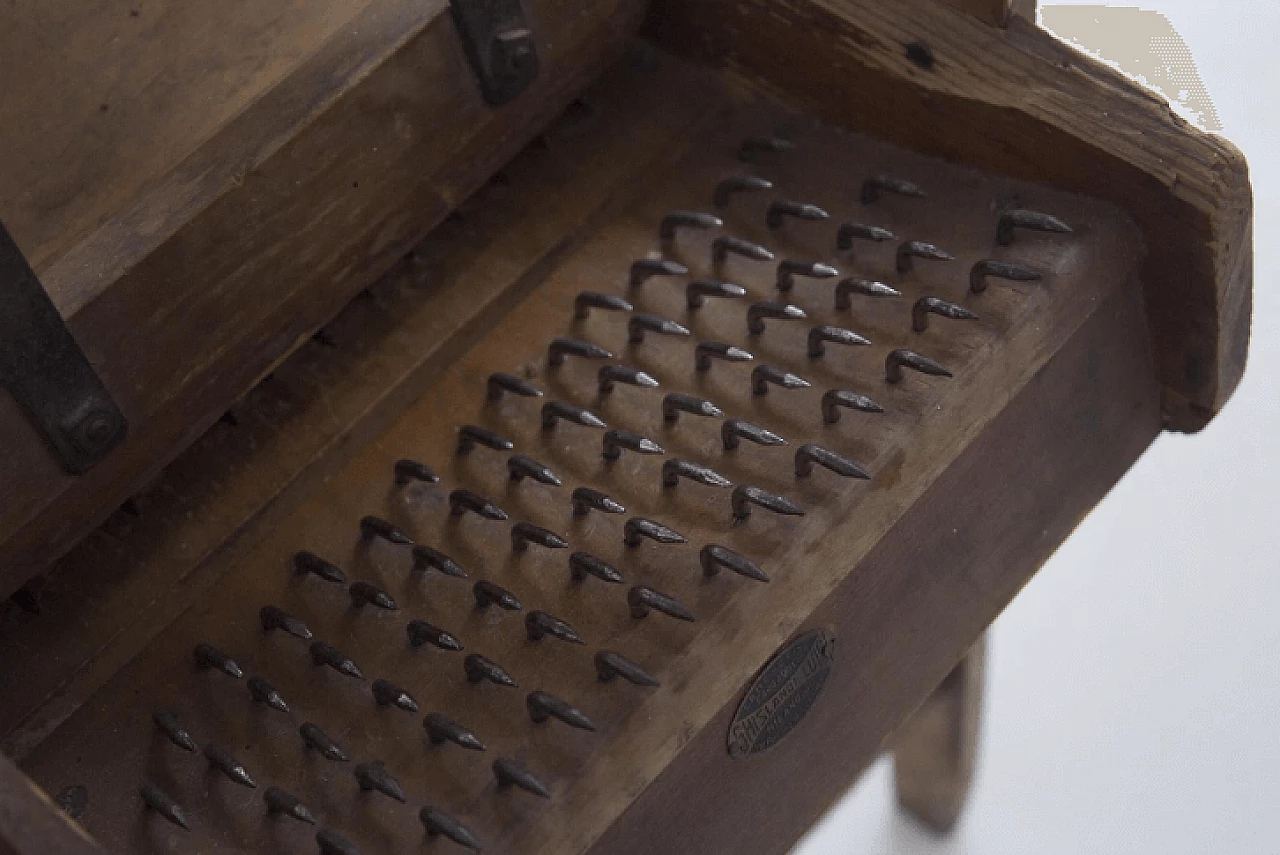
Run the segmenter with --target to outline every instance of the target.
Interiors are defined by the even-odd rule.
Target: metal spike
[[[309,652],[315,665],[325,665],[340,673],[353,678],[364,680],[364,675],[355,662],[335,647],[324,642],[316,641],[309,646]]]
[[[330,582],[346,585],[347,577],[339,567],[312,553],[304,551],[300,551],[293,556],[293,565],[295,572],[301,575],[311,574]]]
[[[569,559],[570,577],[576,582],[582,582],[589,576],[594,577],[609,583],[620,583],[624,580],[622,574],[608,563],[588,553],[579,551],[572,553]]]
[[[457,652],[464,649],[462,644],[455,636],[423,620],[415,620],[406,625],[406,633],[411,646],[417,648],[429,644],[440,649],[452,652]]]
[[[619,383],[644,388],[656,388],[660,386],[659,382],[646,372],[624,365],[605,365],[598,371],[598,389],[601,394],[613,391],[615,383]]]
[[[780,229],[784,223],[784,217],[788,216],[807,221],[821,221],[829,219],[829,214],[821,208],[811,204],[788,200],[775,200],[769,207],[766,214],[766,223],[769,229]]]
[[[769,577],[754,563],[740,554],[723,546],[708,543],[700,552],[700,562],[704,575],[708,578],[716,576],[722,568],[752,580],[769,583]]]
[[[348,591],[353,607],[360,608],[367,604],[386,610],[398,610],[398,605],[392,597],[380,588],[366,581],[358,581],[351,584]]]
[[[590,731],[596,731],[596,725],[584,713],[563,700],[543,691],[538,690],[530,693],[526,698],[526,704],[531,720],[537,723],[544,723],[550,718],[555,718],[574,728]]]
[[[848,329],[827,325],[821,325],[811,328],[808,337],[808,356],[812,359],[820,358],[825,355],[825,343],[829,342],[849,346],[866,346],[872,344],[868,339]]]
[[[415,572],[424,572],[431,567],[449,577],[464,579],[469,577],[464,569],[451,557],[427,545],[419,544],[412,549],[413,564],[411,569]]]
[[[364,792],[377,791],[401,803],[406,802],[405,794],[401,785],[386,769],[382,761],[374,761],[369,763],[357,764],[352,771],[358,783],[360,790]]]
[[[251,676],[246,683],[250,696],[254,702],[260,703],[282,712],[289,713],[289,707],[274,685],[261,676]]]
[[[798,307],[784,302],[767,301],[754,303],[748,308],[747,317],[748,332],[753,335],[761,335],[765,330],[765,319],[790,320],[802,320],[807,318],[805,312]]]
[[[965,307],[934,297],[926,296],[917,300],[913,307],[912,315],[914,332],[923,332],[927,330],[929,324],[928,317],[931,313],[945,318],[959,320],[976,320],[978,316]]]
[[[198,752],[198,745],[190,734],[181,724],[176,713],[171,710],[163,708],[158,708],[152,712],[153,722],[169,741],[178,747],[189,752]]]
[[[517,683],[506,670],[483,655],[473,653],[465,657],[463,664],[465,674],[469,682],[476,683],[487,681],[503,687],[515,688]]]
[[[269,813],[283,815],[311,825],[316,825],[316,819],[310,810],[294,795],[276,786],[270,786],[263,792],[263,798]]]
[[[815,463],[841,476],[867,480],[871,478],[869,473],[852,461],[832,451],[814,444],[807,444],[798,448],[795,457],[795,473],[797,477],[807,477],[811,475]]]
[[[515,595],[495,583],[485,579],[481,579],[474,584],[473,591],[477,604],[477,608],[484,609],[491,605],[497,605],[505,611],[519,611],[524,607]]]
[[[191,830],[183,811],[178,803],[156,785],[149,782],[144,782],[139,789],[139,794],[147,808],[151,809],[170,822],[186,830]]]
[[[1019,228],[1050,233],[1072,233],[1073,229],[1060,219],[1044,213],[1027,210],[1014,209],[1002,213],[998,220],[996,242],[1002,246],[1009,246],[1015,241],[1014,229]]]
[[[355,844],[330,829],[320,829],[316,834],[316,840],[319,847],[320,855],[359,855]]]
[[[633,432],[621,429],[613,429],[606,432],[603,438],[602,449],[602,455],[605,460],[614,461],[619,459],[624,448],[640,454],[649,455],[664,454],[664,450],[661,446],[649,439]]]
[[[686,266],[674,261],[663,259],[645,259],[636,260],[630,267],[629,284],[632,288],[638,287],[654,276],[680,276],[685,275],[689,272]]]
[[[974,294],[981,294],[987,290],[989,278],[994,278],[1022,282],[1040,281],[1043,277],[1039,271],[1023,265],[1004,262],[990,259],[977,261],[971,270],[970,279],[970,292]]]
[[[586,409],[564,402],[552,400],[545,403],[541,411],[541,422],[544,429],[553,429],[558,421],[563,420],[593,428],[603,428],[607,427],[606,423],[597,416]]]
[[[691,334],[687,328],[676,322],[646,313],[634,313],[628,320],[628,338],[631,343],[636,344],[643,342],[646,332],[651,332],[657,334],[675,336],[687,336]]]
[[[607,650],[600,650],[594,658],[598,679],[602,682],[611,682],[618,677],[622,678],[635,685],[646,687],[658,687],[661,683],[637,664],[618,653]]]
[[[705,466],[691,461],[671,457],[663,462],[662,471],[662,483],[665,488],[672,488],[676,486],[680,478],[686,478],[702,485],[717,487],[731,487],[733,482]]]
[[[793,290],[796,276],[801,276],[818,279],[829,279],[839,276],[839,271],[832,266],[816,261],[787,258],[780,262],[777,269],[776,286],[779,291],[786,292]]]
[[[708,213],[685,211],[674,211],[668,213],[661,219],[658,231],[659,239],[665,241],[673,240],[676,236],[677,230],[681,228],[690,228],[700,230],[705,230],[722,227],[724,223],[720,218]]]
[[[682,621],[692,622],[696,619],[693,614],[676,599],[646,586],[633,586],[628,592],[628,603],[632,617],[636,619],[644,619],[652,609]]]
[[[880,197],[881,192],[888,192],[901,196],[917,198],[925,198],[926,194],[920,187],[911,182],[881,174],[867,179],[862,186],[861,195],[862,204],[870,204],[876,202]]]
[[[206,643],[200,643],[195,646],[193,653],[197,667],[201,670],[215,669],[236,679],[243,678],[243,672],[239,665],[227,655],[211,645]]]
[[[394,483],[398,486],[404,486],[413,482],[418,482],[434,484],[439,483],[440,479],[429,466],[420,462],[409,459],[401,459],[394,464]]]
[[[593,509],[610,514],[621,514],[626,512],[626,508],[606,494],[588,487],[580,487],[575,489],[572,495],[572,508],[574,516],[585,516]]]
[[[789,140],[776,137],[751,137],[744,140],[740,145],[738,152],[739,160],[748,161],[754,160],[754,156],[759,153],[782,153],[795,151],[795,144]]]
[[[524,455],[517,454],[511,456],[508,460],[507,467],[511,480],[518,482],[528,477],[539,483],[550,486],[560,486],[562,482],[547,466]]]
[[[852,250],[855,240],[860,240],[879,243],[896,239],[895,235],[887,229],[874,226],[851,222],[845,222],[838,228],[836,245],[838,250]]]
[[[438,712],[432,712],[423,719],[423,726],[432,745],[439,745],[445,742],[451,742],[467,750],[482,751],[486,750],[482,741],[470,730],[446,715]]]
[[[256,784],[251,777],[246,769],[232,754],[228,749],[213,743],[204,745],[203,753],[210,765],[221,772],[232,781],[248,788],[256,788]]]
[[[718,183],[713,194],[713,202],[716,207],[726,207],[729,203],[733,194],[744,192],[761,192],[773,189],[773,183],[765,179],[750,175],[742,175],[725,178]]]
[[[622,298],[615,295],[602,294],[597,292],[583,291],[576,296],[574,303],[574,317],[579,320],[588,318],[591,309],[620,312],[629,312],[633,310],[632,304]]]
[[[891,297],[900,297],[901,293],[887,284],[855,277],[842,280],[837,285],[835,291],[835,309],[840,310],[847,310],[851,308],[852,303],[850,295],[855,294],[878,298]]]
[[[416,713],[420,710],[417,703],[407,691],[393,683],[384,679],[375,679],[371,685],[372,694],[378,706],[394,706],[404,711]]]
[[[898,248],[896,255],[896,268],[899,275],[907,275],[913,268],[913,258],[946,261],[953,260],[953,256],[935,245],[915,240],[902,242]]]
[[[624,543],[628,546],[634,547],[639,545],[642,539],[649,539],[662,544],[679,544],[687,542],[687,538],[666,526],[646,518],[632,517],[626,523],[624,527]]]
[[[451,815],[428,804],[419,810],[419,819],[423,824],[429,837],[444,836],[463,847],[475,851],[480,851],[482,846],[477,836],[468,828]]]
[[[662,411],[664,422],[675,423],[678,419],[681,412],[708,418],[721,418],[723,414],[719,407],[710,401],[683,393],[673,392],[665,396],[662,403]]]
[[[400,528],[387,520],[371,515],[367,515],[361,519],[360,524],[361,539],[367,542],[379,537],[392,545],[408,545],[413,543],[412,538]]]
[[[307,721],[299,727],[300,736],[307,747],[317,751],[328,760],[335,762],[348,762],[348,757],[339,745],[335,742],[317,725]]]
[[[500,757],[495,760],[492,767],[499,789],[515,787],[545,799],[549,799],[551,795],[550,791],[546,785],[526,769],[508,758]]]
[[[734,450],[739,447],[741,439],[746,439],[753,443],[764,446],[779,446],[788,444],[784,438],[764,428],[744,420],[735,418],[727,420],[721,426],[721,436],[724,450]]]
[[[563,641],[574,644],[585,645],[585,641],[568,623],[545,612],[537,610],[526,613],[525,624],[527,636],[531,641],[538,641],[548,635]]]
[[[458,488],[451,492],[448,499],[451,516],[462,516],[467,512],[471,512],[485,519],[497,521],[504,521],[508,519],[506,512],[484,497],[470,490],[463,488]]]
[[[560,549],[568,547],[568,542],[561,536],[547,529],[528,522],[518,522],[512,528],[510,533],[513,552],[526,552],[529,542],[551,549]]]
[[[54,803],[71,819],[78,821],[82,819],[89,810],[90,795],[87,787],[80,785],[68,785],[60,790],[53,799]]]
[[[590,342],[575,339],[561,338],[554,338],[548,348],[548,364],[553,367],[562,365],[568,355],[588,359],[610,359],[613,354],[607,350]]]
[[[777,385],[785,389],[796,389],[810,387],[810,382],[796,375],[766,364],[759,364],[753,370],[751,376],[751,385],[753,394],[758,396],[767,395],[769,384]]]
[[[725,235],[717,238],[712,243],[712,259],[713,265],[719,266],[727,261],[729,254],[734,254],[749,260],[766,262],[775,260],[775,254],[767,248],[759,244],[734,236]]]
[[[488,377],[487,384],[487,398],[491,401],[499,401],[504,393],[509,393],[522,397],[539,397],[543,395],[542,391],[525,379],[505,372],[495,372]]]
[[[469,453],[478,445],[498,451],[509,451],[515,446],[512,441],[491,430],[475,425],[468,424],[461,427],[458,432],[457,454],[464,455]]]
[[[735,521],[740,522],[747,519],[751,515],[752,506],[756,505],[779,514],[787,516],[804,516],[805,511],[787,498],[750,485],[741,485],[734,489],[731,499],[731,505]]]
[[[821,402],[822,419],[825,424],[834,424],[839,421],[841,414],[840,409],[845,408],[870,413],[883,413],[884,409],[870,398],[852,391],[832,389],[824,393]]]
[[[746,295],[746,288],[736,284],[717,280],[699,279],[690,283],[686,288],[687,305],[692,310],[703,306],[707,297],[722,298],[737,298]]]
[[[754,356],[744,349],[722,342],[702,342],[697,345],[695,356],[695,367],[697,371],[704,372],[710,370],[713,358],[729,362],[744,362],[753,360]]]
[[[890,383],[899,383],[904,379],[903,368],[908,368],[930,376],[952,377],[951,373],[934,360],[906,349],[895,349],[890,352],[886,358],[886,381]]]

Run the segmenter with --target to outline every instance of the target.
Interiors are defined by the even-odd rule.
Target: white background
[[[1245,379],[1224,412],[1199,436],[1163,435],[997,621],[992,630],[979,770],[966,814],[949,837],[932,836],[895,808],[889,761],[882,760],[798,847],[793,855],[1006,853],[1016,855],[1067,853],[1280,853],[1280,493],[1280,296],[1273,282],[1280,255],[1275,240],[1280,193],[1280,4],[1258,0],[1136,0],[1131,4],[1164,13],[1189,46],[1227,136],[1244,150],[1250,161],[1256,207],[1253,341]]]

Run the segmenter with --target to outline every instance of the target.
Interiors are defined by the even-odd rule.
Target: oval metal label
[[[727,740],[730,756],[741,757],[761,752],[773,746],[783,738],[802,720],[819,696],[834,662],[835,636],[831,630],[824,628],[811,631],[794,639],[779,651],[762,670],[741,702],[729,730]]]

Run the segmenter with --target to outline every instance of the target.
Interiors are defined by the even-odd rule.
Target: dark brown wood
[[[88,835],[27,778],[7,757],[0,755],[0,855],[103,855],[103,851],[90,839]]]
[[[1008,25],[1013,15],[1020,15],[1033,22],[1036,20],[1036,0],[943,0],[951,5],[976,17],[989,25],[1004,27]]]

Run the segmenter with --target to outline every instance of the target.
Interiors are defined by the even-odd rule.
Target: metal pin
[[[374,761],[369,763],[357,764],[352,771],[358,783],[360,790],[364,792],[377,791],[401,803],[406,802],[405,794],[401,785],[387,770],[382,761]]]
[[[776,137],[751,137],[744,140],[740,145],[738,152],[739,159],[743,161],[752,161],[757,153],[782,153],[795,151],[795,144],[789,140]]]
[[[765,330],[765,319],[796,320],[802,320],[807,318],[805,312],[798,307],[784,302],[769,301],[753,303],[748,309],[747,316],[748,331],[753,335],[761,335]]]
[[[761,192],[773,189],[773,183],[765,179],[750,175],[741,175],[726,178],[719,182],[714,191],[713,200],[715,207],[724,207],[728,205],[733,194],[743,192]]]
[[[316,825],[316,819],[310,810],[295,796],[276,786],[269,786],[264,792],[263,797],[269,813],[283,815],[311,825]]]
[[[829,342],[849,346],[866,346],[872,344],[868,339],[850,330],[828,325],[820,325],[812,328],[808,335],[808,355],[810,359],[822,358],[825,354],[825,343]]]
[[[347,583],[347,577],[339,567],[310,552],[302,551],[295,554],[293,558],[293,565],[295,572],[302,575],[313,574],[327,581],[342,584]]]
[[[976,320],[978,316],[964,307],[935,297],[927,296],[919,299],[913,306],[912,316],[913,322],[913,331],[918,332],[925,332],[929,327],[928,314],[935,314],[945,318],[959,320]]]
[[[90,806],[90,794],[86,786],[73,784],[62,788],[54,797],[53,802],[70,818],[77,821],[82,819],[88,811]]]
[[[849,250],[853,248],[854,240],[860,240],[878,243],[896,239],[895,235],[887,229],[874,226],[851,222],[845,222],[838,228],[836,245],[838,250]]]
[[[391,544],[398,545],[406,545],[414,543],[412,538],[400,528],[387,520],[371,515],[367,515],[360,520],[360,531],[361,539],[368,542],[377,538],[381,538]]]
[[[724,414],[713,402],[683,393],[673,392],[665,396],[662,403],[662,414],[665,422],[674,423],[679,419],[679,413],[683,412],[702,417],[713,418],[720,418]]]
[[[450,515],[455,516],[461,516],[468,512],[472,512],[485,519],[497,521],[504,521],[508,519],[506,512],[484,497],[470,490],[463,488],[459,488],[452,491],[449,496]]]
[[[723,546],[708,543],[700,552],[700,563],[705,577],[710,578],[716,576],[722,568],[752,580],[769,583],[769,578],[756,564],[740,554]]]
[[[1015,241],[1014,229],[1019,228],[1050,233],[1072,233],[1073,229],[1061,220],[1048,214],[1027,210],[1016,209],[1002,213],[998,220],[996,242],[1002,246],[1009,246]]]
[[[371,583],[364,581],[357,581],[349,586],[349,594],[353,607],[360,608],[367,604],[386,610],[397,610],[398,606],[394,599],[384,591]]]
[[[427,545],[419,544],[414,547],[411,554],[413,559],[412,572],[424,572],[430,568],[434,568],[444,575],[455,578],[463,579],[468,578],[467,574],[461,566],[449,556]]]
[[[697,345],[695,356],[695,367],[697,371],[704,372],[710,370],[713,358],[729,362],[744,362],[754,360],[753,355],[744,349],[722,342],[702,342]]]
[[[683,621],[692,622],[696,619],[693,614],[676,599],[646,586],[635,586],[628,590],[628,603],[632,617],[636,619],[644,619],[652,609]]]
[[[473,593],[477,603],[477,608],[484,609],[491,605],[497,605],[505,611],[518,611],[524,608],[517,597],[509,591],[486,579],[480,579],[473,585]]]
[[[618,653],[607,650],[601,650],[593,657],[599,681],[607,683],[620,677],[635,685],[646,687],[658,687],[661,683],[637,664]]]
[[[603,438],[603,448],[602,455],[605,460],[614,461],[619,459],[624,448],[640,454],[649,455],[664,454],[664,450],[661,446],[649,439],[633,432],[621,429],[614,429],[606,432]]]
[[[636,260],[630,267],[629,284],[632,288],[638,287],[654,276],[680,276],[685,275],[689,272],[686,266],[674,261],[663,259],[645,259]]]
[[[821,401],[821,409],[824,424],[836,424],[840,418],[840,407],[870,413],[883,413],[884,409],[867,396],[847,390],[838,390],[834,389],[826,392]]]
[[[541,411],[541,422],[544,429],[553,429],[559,420],[565,420],[577,424],[594,428],[606,428],[606,423],[597,416],[586,409],[564,402],[552,400],[545,403]]]
[[[946,261],[953,260],[953,256],[935,245],[915,240],[902,242],[898,248],[896,255],[896,268],[899,275],[907,275],[913,268],[913,259],[917,258]]]
[[[269,632],[279,629],[293,636],[305,640],[312,639],[312,633],[303,621],[275,606],[268,605],[262,607],[259,613],[260,621],[264,631]]]
[[[731,253],[750,260],[766,262],[775,260],[775,254],[764,246],[738,237],[725,235],[717,238],[712,243],[712,257],[713,265],[721,265],[725,263]]]
[[[300,736],[307,747],[317,751],[328,760],[335,762],[347,762],[348,758],[346,754],[337,743],[332,740],[318,725],[307,721],[299,727]]]
[[[821,208],[811,204],[788,200],[775,200],[769,207],[766,214],[766,223],[769,229],[780,229],[784,223],[784,217],[789,216],[806,221],[821,221],[829,219],[829,214]]]
[[[598,373],[598,391],[603,394],[613,391],[615,383],[619,383],[644,388],[656,388],[661,385],[655,378],[643,371],[624,365],[606,365],[601,367]]]
[[[539,641],[547,635],[572,644],[585,645],[585,641],[568,623],[545,612],[537,610],[526,613],[525,624],[528,639],[532,641]]]
[[[921,373],[932,376],[952,377],[952,374],[935,361],[912,351],[905,349],[895,349],[888,354],[885,365],[886,369],[886,381],[890,383],[899,383],[904,379],[903,368],[910,368]]]
[[[195,752],[199,749],[194,739],[186,729],[181,724],[176,713],[171,710],[163,708],[158,708],[152,712],[152,720],[160,731],[165,735],[168,740],[178,747],[189,752]]]
[[[190,827],[182,809],[175,800],[157,786],[149,782],[145,782],[139,789],[139,794],[146,806],[170,822],[186,830],[190,830]]]
[[[705,466],[691,461],[671,457],[663,462],[662,471],[662,483],[665,488],[672,488],[676,486],[680,478],[685,478],[707,486],[720,487],[731,487],[733,482]]]
[[[747,292],[745,288],[736,284],[715,280],[700,279],[692,281],[686,288],[687,304],[690,309],[695,309],[703,306],[707,297],[722,298],[736,298],[744,296]]]
[[[926,194],[919,186],[911,182],[881,174],[867,179],[862,186],[861,195],[861,202],[866,205],[878,201],[881,192],[887,192],[906,197],[925,198]]]
[[[429,837],[444,836],[463,847],[477,852],[481,850],[482,844],[476,835],[467,827],[451,815],[432,806],[428,805],[421,808],[418,815]]]
[[[562,482],[547,466],[524,455],[517,454],[510,457],[507,464],[510,480],[518,482],[528,477],[539,483],[551,486],[560,486]]]
[[[503,687],[516,687],[517,683],[506,670],[489,659],[479,654],[473,653],[465,657],[463,664],[465,674],[469,682],[476,683],[487,681]]]
[[[854,293],[875,298],[894,297],[900,297],[901,293],[887,284],[870,280],[853,277],[842,280],[837,285],[835,291],[835,309],[840,310],[847,310],[851,308],[852,303],[850,295]]]
[[[588,318],[591,308],[608,311],[629,312],[633,310],[633,305],[619,296],[603,294],[597,292],[583,291],[576,296],[574,303],[574,317],[579,320]]]
[[[460,641],[451,634],[423,620],[415,620],[406,625],[406,632],[410,646],[417,648],[429,644],[440,649],[452,652],[457,652],[464,649]]]
[[[583,582],[587,576],[591,576],[609,583],[620,583],[624,580],[622,574],[608,563],[588,553],[579,551],[572,553],[569,559],[570,577],[576,582]]]
[[[359,855],[355,844],[330,829],[320,829],[315,836],[319,849],[320,855]]]
[[[509,451],[515,446],[512,441],[495,432],[479,426],[467,424],[461,427],[458,432],[457,454],[464,455],[469,453],[478,445],[499,451]]]
[[[522,397],[540,397],[544,393],[531,383],[523,378],[504,372],[495,372],[488,377],[487,384],[487,397],[491,402],[500,400],[504,393],[509,393]]]
[[[235,783],[248,788],[256,788],[256,784],[251,777],[246,769],[232,754],[228,749],[213,743],[204,745],[203,753],[210,765],[218,770]]]
[[[811,475],[815,463],[841,476],[865,480],[869,480],[872,476],[854,462],[834,452],[815,444],[807,444],[798,448],[795,457],[795,473],[797,477],[807,477]]]
[[[658,231],[659,240],[668,241],[675,239],[678,228],[691,228],[701,230],[706,230],[723,226],[723,222],[720,218],[708,213],[685,211],[672,211],[662,217]]]
[[[754,368],[751,375],[751,385],[753,394],[759,396],[767,394],[769,385],[773,384],[785,389],[797,389],[809,387],[811,384],[805,379],[767,364],[761,364]]]
[[[970,292],[974,294],[984,293],[988,286],[988,278],[994,278],[1021,282],[1040,281],[1043,277],[1039,271],[1023,265],[1009,263],[996,260],[987,259],[976,262],[971,270],[970,279]]]
[[[562,549],[568,547],[568,542],[561,536],[547,529],[524,521],[515,524],[512,528],[510,534],[513,552],[526,552],[529,543],[533,543],[549,549]]]
[[[378,706],[394,706],[404,711],[416,713],[420,710],[417,703],[407,691],[393,683],[384,679],[375,679],[371,685],[372,694]]]
[[[646,332],[651,332],[657,334],[675,336],[687,336],[691,333],[686,327],[674,321],[646,313],[635,313],[628,319],[628,338],[631,343],[636,344],[643,342]]]
[[[624,542],[627,546],[634,547],[639,545],[642,539],[649,539],[661,544],[681,544],[687,542],[687,538],[675,531],[657,522],[645,518],[631,517],[624,526]]]
[[[317,665],[325,665],[349,677],[364,680],[364,674],[355,662],[335,647],[324,642],[316,641],[309,646],[309,651],[313,661]]]
[[[779,446],[788,444],[784,438],[764,428],[744,420],[735,418],[726,420],[721,426],[721,436],[724,450],[734,450],[739,447],[741,439],[745,439],[753,443],[764,446]]]
[[[246,683],[250,696],[254,702],[260,703],[282,712],[288,713],[290,709],[274,685],[261,676],[251,676]]]
[[[439,745],[445,742],[451,742],[467,750],[480,751],[486,750],[482,741],[470,730],[451,718],[439,712],[432,712],[423,719],[423,726],[432,745]]]
[[[561,338],[554,338],[548,348],[548,364],[553,367],[562,365],[568,355],[588,359],[607,359],[612,358],[612,353],[601,347],[590,342],[575,339]]]
[[[439,482],[439,478],[430,467],[423,463],[408,459],[401,459],[394,464],[394,483],[398,486],[404,486],[415,481],[434,484]]]
[[[237,679],[243,678],[243,672],[239,665],[227,655],[211,645],[204,643],[196,644],[193,652],[197,667],[201,670],[215,669]]]
[[[731,505],[735,521],[740,522],[747,519],[751,515],[752,506],[756,505],[779,514],[787,516],[805,516],[805,511],[787,498],[750,485],[739,485],[734,491],[731,497]]]
[[[551,794],[546,785],[526,769],[508,758],[500,757],[494,761],[492,767],[499,789],[515,787],[545,799],[549,799]]]
[[[780,262],[777,269],[776,286],[780,292],[790,292],[794,286],[796,276],[801,276],[818,279],[827,279],[839,276],[839,271],[830,265],[814,261],[786,258]]]
[[[572,496],[572,508],[574,516],[585,516],[593,509],[610,514],[621,514],[626,512],[626,508],[603,492],[586,487],[579,487],[574,490]]]
[[[536,723],[544,723],[550,718],[555,718],[574,728],[590,731],[596,731],[596,725],[581,711],[564,701],[546,692],[538,690],[530,693],[526,699],[526,705],[532,720]]]

